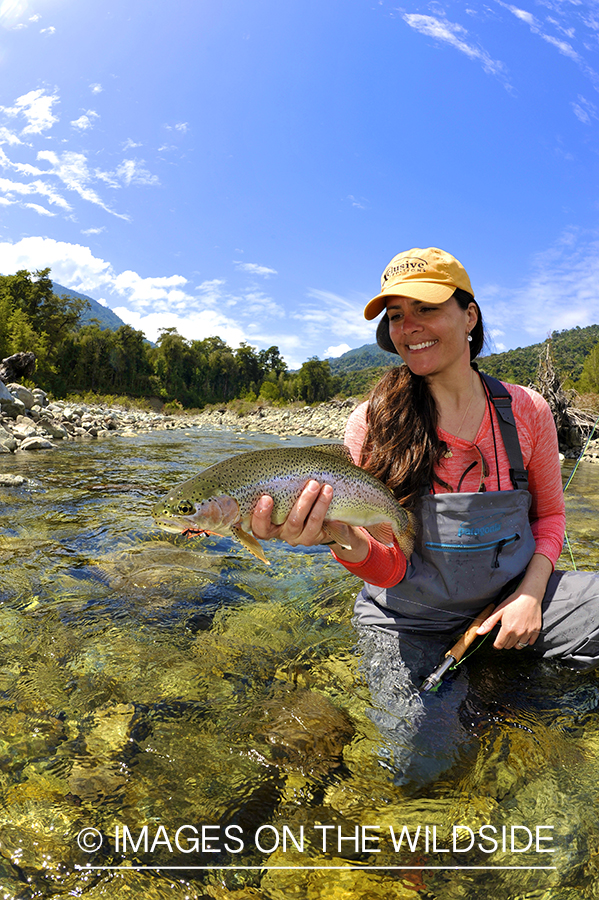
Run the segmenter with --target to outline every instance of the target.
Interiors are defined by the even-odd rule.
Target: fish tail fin
[[[230,530],[235,538],[251,553],[267,565],[270,565],[264,554],[262,547],[254,536],[246,532],[239,526],[230,526]]]
[[[417,520],[413,513],[407,510],[404,510],[407,520],[406,525],[399,531],[394,528],[394,534],[400,548],[408,561],[413,553],[417,530],[416,526]]]

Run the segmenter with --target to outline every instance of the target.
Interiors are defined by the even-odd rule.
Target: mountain
[[[381,349],[376,343],[364,345],[359,348],[353,349],[336,358],[328,358],[330,369],[332,374],[337,375],[341,375],[347,372],[358,371],[366,368],[395,365],[399,365],[399,357],[395,354],[389,353]]]
[[[552,332],[550,350],[555,367],[568,386],[572,384],[580,378],[585,358],[599,341],[599,324]],[[547,341],[485,356],[479,358],[480,368],[489,374],[506,381],[526,385],[536,381],[540,355],[546,352]],[[361,347],[347,352],[337,358],[328,359],[332,374],[341,376],[351,373],[373,368],[400,364],[399,356],[382,351],[377,344],[366,344]]]
[[[87,295],[84,295],[53,281],[53,290],[56,295],[60,297],[67,296],[87,300],[90,305],[89,309],[84,310],[81,316],[80,322],[82,326],[90,324],[93,319],[97,320],[101,329],[104,330],[108,329],[115,330],[126,324],[126,323],[111,310]]]
[[[552,332],[550,339],[550,352],[555,367],[559,375],[564,379],[566,387],[572,386],[581,376],[585,359],[599,341],[599,325],[595,324],[585,327],[580,327]],[[489,374],[508,382],[527,385],[536,381],[540,357],[546,353],[547,341],[479,358],[480,368]]]

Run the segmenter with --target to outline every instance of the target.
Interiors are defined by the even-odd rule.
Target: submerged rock
[[[322,774],[340,765],[344,746],[351,741],[354,734],[354,726],[347,714],[321,693],[305,690],[296,690],[270,702],[266,709],[266,721],[261,728],[261,735],[271,748],[270,758],[276,765],[288,766],[309,772]]]

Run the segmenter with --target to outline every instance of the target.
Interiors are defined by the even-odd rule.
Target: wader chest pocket
[[[426,542],[425,547],[433,553],[438,552],[455,554],[468,554],[472,553],[481,554],[489,554],[492,568],[499,568],[500,564],[499,560],[504,548],[520,540],[520,536],[517,532],[511,535],[498,541],[493,541],[475,544],[462,543],[436,542]]]

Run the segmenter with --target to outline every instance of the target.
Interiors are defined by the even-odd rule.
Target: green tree
[[[577,391],[581,393],[599,393],[599,344],[596,344],[584,361],[581,376],[575,386]]]
[[[317,357],[312,357],[302,365],[297,377],[297,388],[300,398],[308,403],[312,403],[327,400],[334,394],[336,383],[331,374],[328,361],[322,361]]]

